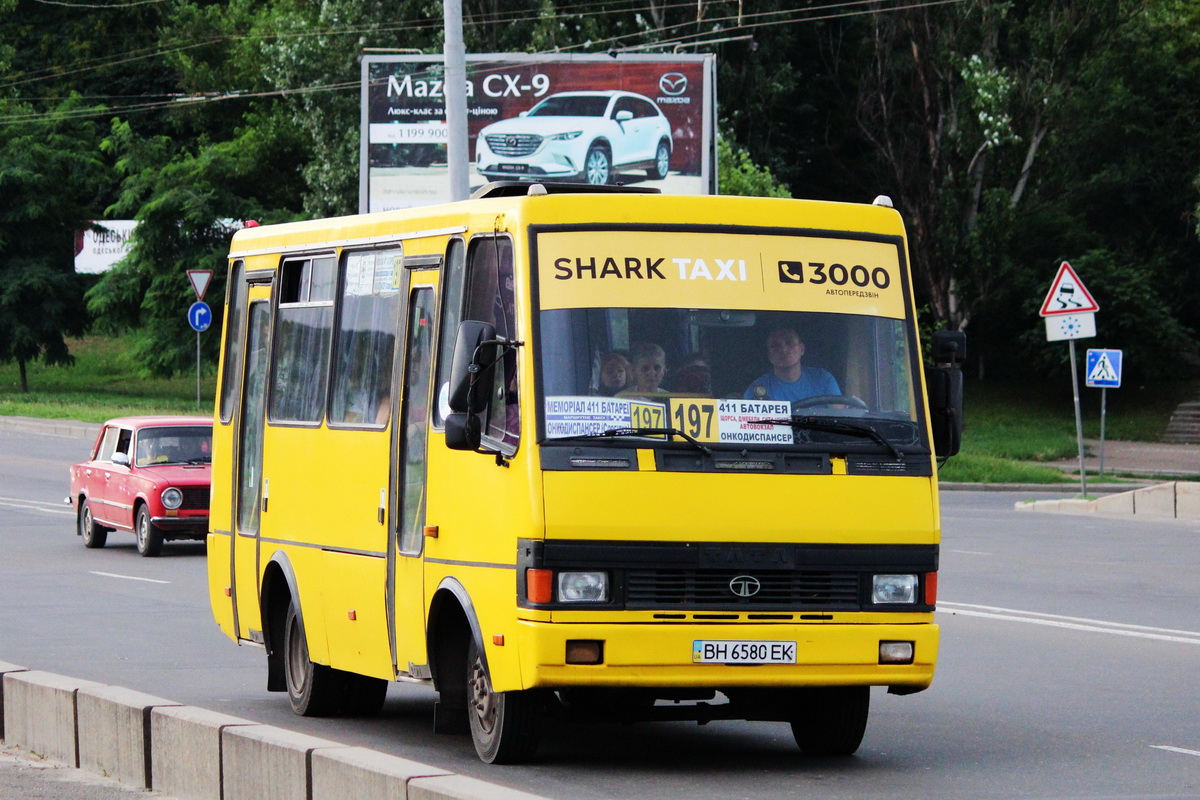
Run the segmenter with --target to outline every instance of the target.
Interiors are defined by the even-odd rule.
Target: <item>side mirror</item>
[[[946,458],[957,454],[960,449],[964,424],[963,401],[963,377],[959,364],[966,355],[966,335],[960,331],[939,331],[934,334],[932,345],[932,358],[938,365],[927,370],[927,382],[934,450],[937,457]]]
[[[128,453],[116,452],[111,456],[112,463],[123,466],[129,466],[131,462]]]
[[[452,412],[476,415],[485,409],[490,399],[491,379],[497,358],[497,346],[494,326],[483,322],[468,320],[460,323],[456,336],[451,367],[448,402]]]
[[[480,419],[477,415],[465,413],[451,413],[445,419],[445,439],[446,445],[449,449],[474,451],[479,449],[482,439],[482,431]]]

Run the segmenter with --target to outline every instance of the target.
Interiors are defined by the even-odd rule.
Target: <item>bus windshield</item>
[[[903,447],[925,447],[916,392],[912,324],[905,312],[894,244],[721,234],[707,238],[692,234],[685,245],[670,233],[629,232],[613,238],[616,255],[556,255],[579,248],[578,233],[551,250],[553,260],[540,259],[539,374],[542,441],[637,436],[641,447],[687,438],[702,444],[830,449],[850,442],[852,450],[900,453]],[[684,247],[715,253],[708,257],[654,256]],[[634,256],[619,246],[627,238],[643,239]],[[816,259],[782,257],[816,252]],[[545,235],[538,242],[560,244]]]

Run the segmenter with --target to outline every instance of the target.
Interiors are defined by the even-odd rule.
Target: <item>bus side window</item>
[[[275,350],[272,362],[269,413],[270,421],[319,423],[322,417],[332,329],[336,263],[333,257],[286,261],[281,269],[280,296],[274,341]]]
[[[399,280],[402,276],[402,251],[397,248],[378,251],[352,252],[344,255],[343,285],[331,389],[330,423],[362,426],[384,426],[391,413],[391,392],[396,320],[400,307]]]
[[[508,239],[496,237],[475,237],[471,243],[467,257],[466,306],[462,319],[491,323],[498,337],[516,338],[513,260],[512,245]],[[519,419],[517,399],[516,349],[506,347],[501,363],[494,372],[495,377],[489,406],[482,427],[484,437],[514,447],[519,433]]]
[[[456,238],[451,240],[448,246],[441,279],[442,292],[438,341],[438,356],[436,376],[436,396],[434,406],[434,427],[444,428],[446,417],[449,413],[449,384],[457,329],[462,317],[462,301],[465,276],[464,265],[464,242]]]

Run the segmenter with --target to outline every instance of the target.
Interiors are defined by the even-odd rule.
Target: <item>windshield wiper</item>
[[[789,426],[795,430],[805,430],[837,433],[864,438],[870,438],[890,451],[898,461],[903,460],[903,453],[891,442],[870,426],[812,416],[794,415],[789,419],[764,419],[748,421],[744,424],[764,424]]]
[[[588,434],[582,434],[560,437],[554,437],[547,441],[561,441],[600,438],[610,438],[630,436],[647,436],[666,435],[677,436],[694,446],[706,455],[711,456],[713,451],[697,439],[678,429],[671,427],[626,427],[622,428],[613,428],[598,433]]]
[[[183,463],[190,465],[211,464],[211,457],[199,457],[185,460]]]

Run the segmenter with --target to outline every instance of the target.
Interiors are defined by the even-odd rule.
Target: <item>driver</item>
[[[774,369],[754,380],[744,392],[744,399],[795,401],[822,395],[840,396],[841,392],[837,382],[831,373],[818,367],[802,367],[801,360],[805,352],[805,345],[794,329],[787,328],[777,328],[771,331],[767,339],[768,359]]]

